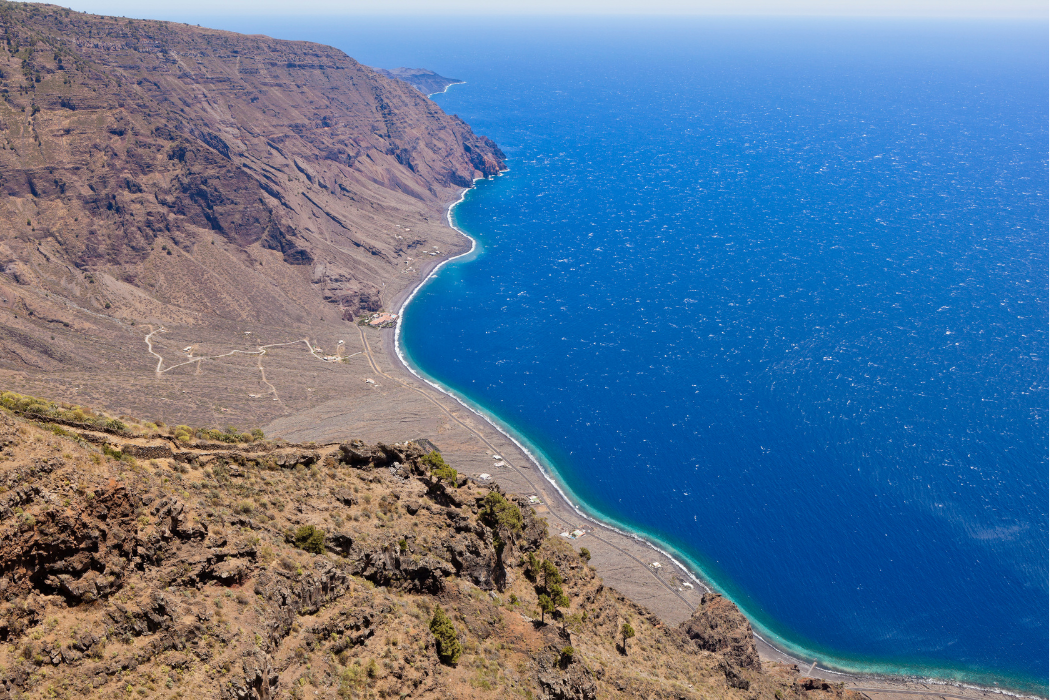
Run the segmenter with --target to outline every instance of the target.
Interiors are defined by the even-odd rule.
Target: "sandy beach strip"
[[[446,255],[429,260],[419,268],[418,279],[392,298],[388,308],[398,309],[398,326],[377,332],[360,332],[363,346],[376,373],[419,395],[450,427],[444,434],[427,436],[437,444],[446,458],[462,473],[472,476],[487,474],[506,491],[525,497],[534,496],[540,501],[534,508],[547,520],[552,534],[582,530],[586,534],[569,542],[578,550],[585,547],[592,555],[591,562],[607,584],[646,608],[665,625],[675,626],[688,619],[700,602],[705,586],[699,575],[643,537],[614,528],[588,517],[561,491],[526,448],[506,434],[491,420],[409,366],[398,346],[404,308],[438,268],[476,249],[476,241],[453,225],[452,209],[466,198],[466,191],[447,208],[448,225],[463,235],[463,245]],[[846,673],[823,667],[813,659],[796,658],[755,635],[762,662],[795,664],[804,676],[822,678],[863,692],[875,700],[901,700],[903,696],[932,696],[965,700],[1017,694],[1001,690],[932,679]]]

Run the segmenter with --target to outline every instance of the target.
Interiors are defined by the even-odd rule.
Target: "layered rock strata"
[[[0,3],[0,368],[34,372],[94,368],[125,342],[118,337],[131,324],[178,325],[218,333],[243,322],[293,329],[338,325],[379,309],[412,278],[421,256],[463,244],[444,224],[444,207],[475,178],[498,174],[505,158],[496,145],[401,81],[386,78],[332,47],[237,34],[174,23],[95,16],[52,6]]]

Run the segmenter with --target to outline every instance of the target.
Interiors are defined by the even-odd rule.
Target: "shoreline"
[[[441,91],[428,94],[425,96],[429,99],[436,95],[441,94],[445,94],[449,88],[455,85],[459,85],[466,84],[466,81],[458,81],[445,86]]]
[[[498,418],[473,405],[469,399],[425,376],[409,362],[401,343],[401,335],[404,310],[416,295],[445,264],[475,252],[479,246],[476,240],[453,223],[453,212],[481,178],[475,178],[471,186],[463,190],[458,199],[446,208],[446,219],[448,226],[470,242],[467,249],[421,266],[418,281],[400,291],[392,301],[398,315],[395,327],[382,332],[392,341],[383,344],[391,365],[409,378],[439,392],[513,445],[525,463],[519,468],[504,456],[506,465],[538,493],[542,491],[522,470],[535,471],[554,492],[554,498],[544,498],[543,503],[558,520],[569,522],[559,511],[565,511],[608,537],[627,539],[659,555],[701,589],[690,591],[696,595],[709,591],[725,595],[699,571],[687,566],[659,542],[653,542],[648,535],[634,532],[622,525],[606,523],[590,513],[567,493],[536,448],[529,448],[510,426],[503,426]],[[781,648],[757,632],[752,633],[762,661],[795,665],[804,676],[845,683],[847,687],[866,693],[875,700],[880,700],[882,696],[927,695],[965,700],[1003,696],[1038,699],[1044,696],[945,678],[840,670],[821,665],[818,660],[805,661],[800,654]],[[652,567],[610,542],[606,542],[631,559],[637,567],[652,574]],[[456,419],[499,455],[507,451],[497,451],[491,441]],[[691,602],[681,595],[676,596],[693,611],[699,603],[699,595]],[[648,607],[650,603],[637,600],[626,591],[620,589],[628,598]],[[592,529],[586,535],[604,541]],[[596,565],[604,579],[609,572]],[[953,690],[960,694],[947,693],[940,689]],[[668,583],[654,574],[665,587]],[[657,617],[666,617],[654,610]],[[580,543],[572,542],[578,550]]]
[[[558,481],[557,476],[538,448],[527,444],[527,440],[496,417],[473,405],[469,399],[425,376],[409,362],[401,344],[401,327],[405,309],[418,292],[445,264],[474,252],[477,248],[477,240],[454,225],[452,218],[452,210],[465,200],[467,193],[473,189],[473,185],[465,189],[458,200],[446,209],[446,219],[450,227],[471,242],[470,248],[465,252],[443,259],[428,270],[422,279],[398,305],[398,315],[394,330],[393,352],[402,368],[424,383],[456,401],[461,406],[482,420],[507,439],[511,441],[556,492],[561,501],[579,517],[592,525],[634,540],[645,545],[668,559],[685,575],[704,592],[714,592],[724,595],[705,578],[697,574],[658,543],[654,543],[644,535],[632,531],[621,524],[612,524],[604,521],[587,510],[569,488]]]

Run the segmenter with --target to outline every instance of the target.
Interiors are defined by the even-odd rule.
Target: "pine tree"
[[[443,480],[455,487],[458,475],[456,470],[446,463],[441,454],[436,451],[431,451],[422,459],[423,463],[430,466],[431,470],[431,475],[438,480]]]
[[[624,622],[621,628],[620,633],[623,639],[623,643],[624,653],[627,654],[627,639],[635,637],[635,631],[629,622]]]
[[[462,648],[451,620],[438,604],[435,611],[429,627],[436,640],[437,652],[441,662],[450,665],[455,665],[461,656]]]
[[[541,593],[538,597],[538,603],[541,613],[541,624],[545,624],[545,616],[548,614],[552,614],[556,611],[555,602],[550,596]]]

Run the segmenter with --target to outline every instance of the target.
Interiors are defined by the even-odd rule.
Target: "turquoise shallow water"
[[[468,81],[434,99],[498,142],[509,155],[509,173],[478,185],[455,211],[457,224],[479,241],[476,253],[445,266],[405,310],[403,346],[418,369],[500,419],[542,453],[559,480],[591,512],[661,541],[739,603],[766,634],[807,657],[845,668],[929,675],[1046,694],[1048,665],[1047,291],[1047,46],[1045,25],[647,20],[383,23],[253,26],[274,35],[325,41],[374,66],[421,65]]]

